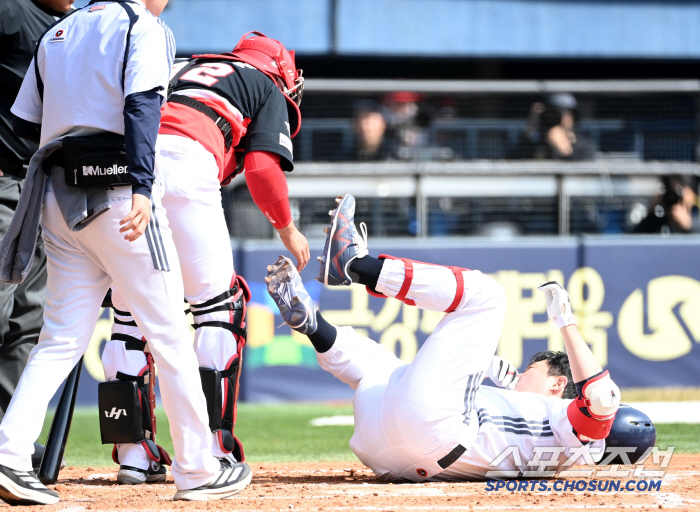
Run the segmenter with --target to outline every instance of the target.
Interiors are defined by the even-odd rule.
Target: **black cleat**
[[[359,232],[354,223],[355,199],[352,195],[348,194],[336,198],[337,207],[329,212],[331,219],[329,226],[323,230],[328,234],[322,254],[319,258],[320,268],[317,280],[329,286],[350,286],[352,282],[357,282],[357,276],[349,270],[351,262],[357,258],[361,258],[368,255],[367,242],[367,232],[365,224],[361,222]]]
[[[48,489],[44,484],[39,481],[36,474],[32,471],[18,471],[2,465],[0,465],[0,499],[11,505],[49,505],[59,503],[59,494],[55,491]]]
[[[138,468],[121,464],[117,477],[118,484],[131,485],[137,485],[145,483],[160,483],[165,482],[167,474],[167,470],[165,466],[157,462],[151,461],[148,471]]]

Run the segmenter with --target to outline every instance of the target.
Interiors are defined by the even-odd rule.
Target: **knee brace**
[[[124,341],[127,350],[140,350],[146,352],[148,364],[135,376],[117,372],[117,380],[100,383],[98,387],[98,405],[100,413],[100,427],[102,444],[116,444],[111,455],[115,463],[119,463],[116,443],[135,443],[141,445],[150,459],[165,465],[171,465],[171,458],[164,449],[156,444],[155,393],[155,377],[153,359],[147,348],[146,342],[124,334],[114,333],[110,339]]]
[[[456,291],[455,296],[451,304],[444,312],[450,313],[456,310],[462,300],[464,293],[464,278],[461,272],[469,270],[464,268],[449,266],[451,267],[445,267],[441,265],[437,265],[404,258],[399,258],[383,254],[377,257],[381,260],[387,259],[398,260],[404,262],[405,275],[403,284],[398,293],[394,298],[403,302],[408,305],[415,306],[415,302],[413,300],[406,298],[411,286],[414,272],[413,263],[419,263],[428,265],[439,266],[450,269],[454,275],[456,280]],[[367,287],[367,291],[371,296],[386,298],[386,296]]]
[[[224,371],[207,368],[200,368],[200,375],[204,394],[206,398],[210,429],[216,436],[222,450],[233,454],[237,461],[245,461],[242,444],[234,434],[234,429],[237,413],[237,403],[242,363],[242,352],[246,342],[247,331],[245,319],[246,304],[250,299],[250,291],[246,282],[241,276],[233,276],[231,289],[203,303],[189,305],[195,320],[194,328],[215,327],[226,329],[233,335],[236,341],[237,351],[229,360]],[[195,317],[218,311],[229,311],[229,322],[213,321],[197,322]]]
[[[246,304],[250,299],[250,290],[245,280],[239,275],[234,275],[231,284],[231,288],[211,299],[199,304],[190,304],[189,311],[193,315],[195,322],[192,326],[195,330],[204,327],[218,327],[228,330],[235,336],[238,341],[242,339],[244,344],[247,335],[245,322]],[[196,317],[221,311],[229,311],[229,322],[213,321],[198,322]]]
[[[620,392],[618,387],[611,379],[607,370],[576,385],[579,396],[570,403],[567,409],[567,415],[578,438],[583,441],[605,439],[610,432],[620,403]]]

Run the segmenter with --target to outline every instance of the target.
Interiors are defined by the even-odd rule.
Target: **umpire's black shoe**
[[[45,446],[35,442],[34,445],[34,452],[31,457],[32,465],[34,472],[38,474],[40,470],[40,466],[45,450]],[[66,466],[66,462],[65,459],[61,459],[61,464],[59,469],[63,470]]]
[[[200,501],[224,499],[240,492],[251,482],[252,476],[252,472],[249,466],[245,463],[231,463],[230,461],[220,459],[221,467],[221,471],[214,481],[208,484],[193,489],[185,490],[178,490],[173,499],[177,500]]]
[[[19,471],[0,465],[0,498],[7,503],[11,505],[47,505],[59,503],[59,497],[58,493],[47,488],[39,480],[33,471]]]

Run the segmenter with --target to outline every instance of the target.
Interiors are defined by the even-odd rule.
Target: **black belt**
[[[437,461],[439,466],[443,469],[446,469],[460,458],[463,453],[465,453],[466,449],[462,444],[458,444],[453,450],[444,457]]]
[[[231,125],[228,120],[218,114],[214,109],[188,96],[173,94],[166,100],[169,102],[185,105],[198,111],[204,114],[214,122],[220,130],[224,138],[225,146],[225,151],[228,152],[232,145],[232,130]]]
[[[15,161],[11,161],[4,158],[0,158],[0,171],[5,175],[12,175],[24,179],[26,178],[27,166],[19,162]]]

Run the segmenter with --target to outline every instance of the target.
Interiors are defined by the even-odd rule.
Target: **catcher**
[[[309,260],[308,241],[294,226],[290,210],[285,171],[293,171],[292,138],[298,133],[301,121],[299,108],[304,82],[301,70],[296,70],[294,55],[279,42],[254,31],[243,36],[230,54],[196,56],[174,66],[170,81],[168,101],[163,108],[156,150],[156,164],[164,177],[165,187],[164,204],[181,264],[185,295],[194,319],[195,346],[213,439],[213,456],[233,462],[245,460],[242,445],[233,434],[241,364],[241,355],[246,336],[245,307],[251,295],[243,278],[235,273],[230,239],[223,212],[220,185],[227,184],[244,169],[248,187],[255,202],[276,229],[287,249],[294,255],[300,271]],[[113,460],[120,465],[118,480],[122,485],[165,481],[168,455],[155,444],[154,396],[148,385],[153,371],[146,341],[117,289],[112,289],[114,317],[113,335],[103,351],[103,364],[107,382],[100,385],[100,411],[110,411],[124,399],[118,390],[124,381],[136,381],[141,391],[141,400],[127,402],[134,414],[115,419],[101,414],[102,443],[114,443]]]
[[[582,463],[595,450],[602,450],[620,403],[619,389],[595,359],[577,329],[565,289],[553,281],[539,286],[546,295],[548,316],[561,329],[570,365],[569,374],[564,353],[540,353],[516,382],[514,370],[494,356],[504,320],[505,294],[498,282],[476,270],[436,265],[382,255],[377,259],[368,254],[365,225],[359,233],[353,223],[355,199],[348,195],[337,199],[321,261],[319,281],[332,286],[346,286],[359,281],[372,295],[395,298],[425,310],[447,312],[410,364],[402,364],[397,357],[373,341],[356,333],[352,327],[336,327],[326,322],[304,288],[300,276],[287,257],[268,267],[267,287],[288,326],[308,336],[316,350],[320,366],[355,389],[354,403],[355,431],[349,445],[361,461],[381,477],[390,480],[484,480],[488,471],[513,472],[533,470],[526,465],[541,447],[563,447],[559,462]],[[480,386],[485,374],[515,390]],[[516,447],[520,457],[506,457],[495,466],[489,465],[510,447]]]

